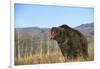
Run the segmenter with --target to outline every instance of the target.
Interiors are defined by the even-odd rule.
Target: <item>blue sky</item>
[[[14,6],[14,18],[15,26],[16,28],[31,27],[44,27],[48,28],[48,27],[50,28],[55,26],[59,26],[63,24],[69,25],[71,27],[75,27],[82,24],[94,22],[94,10],[93,8],[89,8],[75,7],[59,6],[42,5],[24,4],[20,4],[16,3]]]

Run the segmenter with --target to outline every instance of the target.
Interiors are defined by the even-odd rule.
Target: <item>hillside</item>
[[[23,35],[24,38],[32,38],[30,37],[35,36],[42,37],[46,35],[50,32],[50,28],[46,28],[32,27],[28,27],[26,28],[15,28],[15,31],[18,32]],[[85,36],[89,37],[93,37],[94,35],[94,23],[89,23],[87,24],[83,24],[74,28],[74,29],[78,30],[84,34]]]
[[[81,32],[86,36],[89,37],[93,37],[94,35],[94,23],[91,23],[87,24],[83,24],[79,26],[75,27],[75,29],[80,31]]]
[[[33,27],[29,27],[25,28],[15,28],[15,32],[19,32],[21,36],[22,34],[23,36],[23,38],[30,39],[30,38],[35,36],[36,37],[43,37],[48,34],[50,29],[49,28],[45,28]]]

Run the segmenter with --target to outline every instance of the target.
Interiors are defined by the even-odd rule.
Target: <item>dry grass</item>
[[[45,64],[49,63],[47,64],[52,63],[57,63],[70,62],[74,62],[78,61],[76,62],[85,61],[82,56],[80,56],[76,59],[69,60],[69,59],[63,57],[62,54],[58,53],[54,54],[55,53],[50,53],[50,55],[42,55],[41,57],[38,55],[32,55],[24,57],[20,57],[18,60],[16,57],[15,61],[15,65],[23,65],[36,64]],[[93,48],[91,47],[89,47],[88,51],[89,49],[89,58],[88,56],[87,61],[91,61],[94,60]]]
[[[32,64],[40,64],[53,63],[61,63],[65,61],[64,58],[61,54],[57,53],[53,54],[55,53],[51,53],[48,55],[42,55],[41,57],[38,55],[33,55],[27,56],[22,58],[22,57],[18,59],[16,57],[15,62],[16,62],[15,65],[19,65]]]
[[[57,63],[70,62],[74,62],[78,61],[76,62],[85,61],[93,61],[94,59],[94,43],[93,39],[88,39],[89,43],[88,51],[89,55],[90,56],[86,59],[88,60],[84,60],[82,56],[80,56],[76,59],[69,60],[69,59],[63,57],[61,53],[62,52],[59,52],[55,53],[57,52],[51,53],[48,55],[43,55],[43,53],[41,57],[39,54],[27,56],[22,57],[18,58],[15,58],[15,65],[23,65],[36,64],[45,64],[49,63],[47,64],[52,63]]]

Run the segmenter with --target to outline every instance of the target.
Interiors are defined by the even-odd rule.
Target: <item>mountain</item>
[[[23,38],[27,38],[28,39],[34,37],[40,37],[38,38],[46,36],[49,32],[50,30],[50,28],[45,28],[33,27],[29,27],[25,28],[15,28],[15,31],[16,33],[19,32],[21,37],[22,34]]]
[[[94,35],[94,23],[89,23],[87,24],[83,24],[74,28],[74,29],[78,30],[84,34],[85,36],[89,37],[93,37]]]
[[[15,33],[18,33],[18,31],[21,37],[23,36],[23,38],[25,38],[29,39],[33,37],[40,37],[38,38],[47,36],[50,31],[50,28],[46,28],[34,27],[28,27],[26,28],[15,28]],[[78,30],[84,34],[85,36],[89,37],[93,37],[94,35],[94,23],[89,23],[87,24],[83,24],[74,28],[74,29]]]

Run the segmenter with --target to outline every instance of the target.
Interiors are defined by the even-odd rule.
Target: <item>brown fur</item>
[[[88,44],[87,40],[83,34],[76,30],[71,28],[70,27],[66,25],[64,25],[57,27],[53,27],[51,30],[52,33],[54,31],[56,35],[53,39],[57,41],[62,53],[64,57],[71,58],[77,58],[79,56],[83,56],[85,60],[88,56]]]

